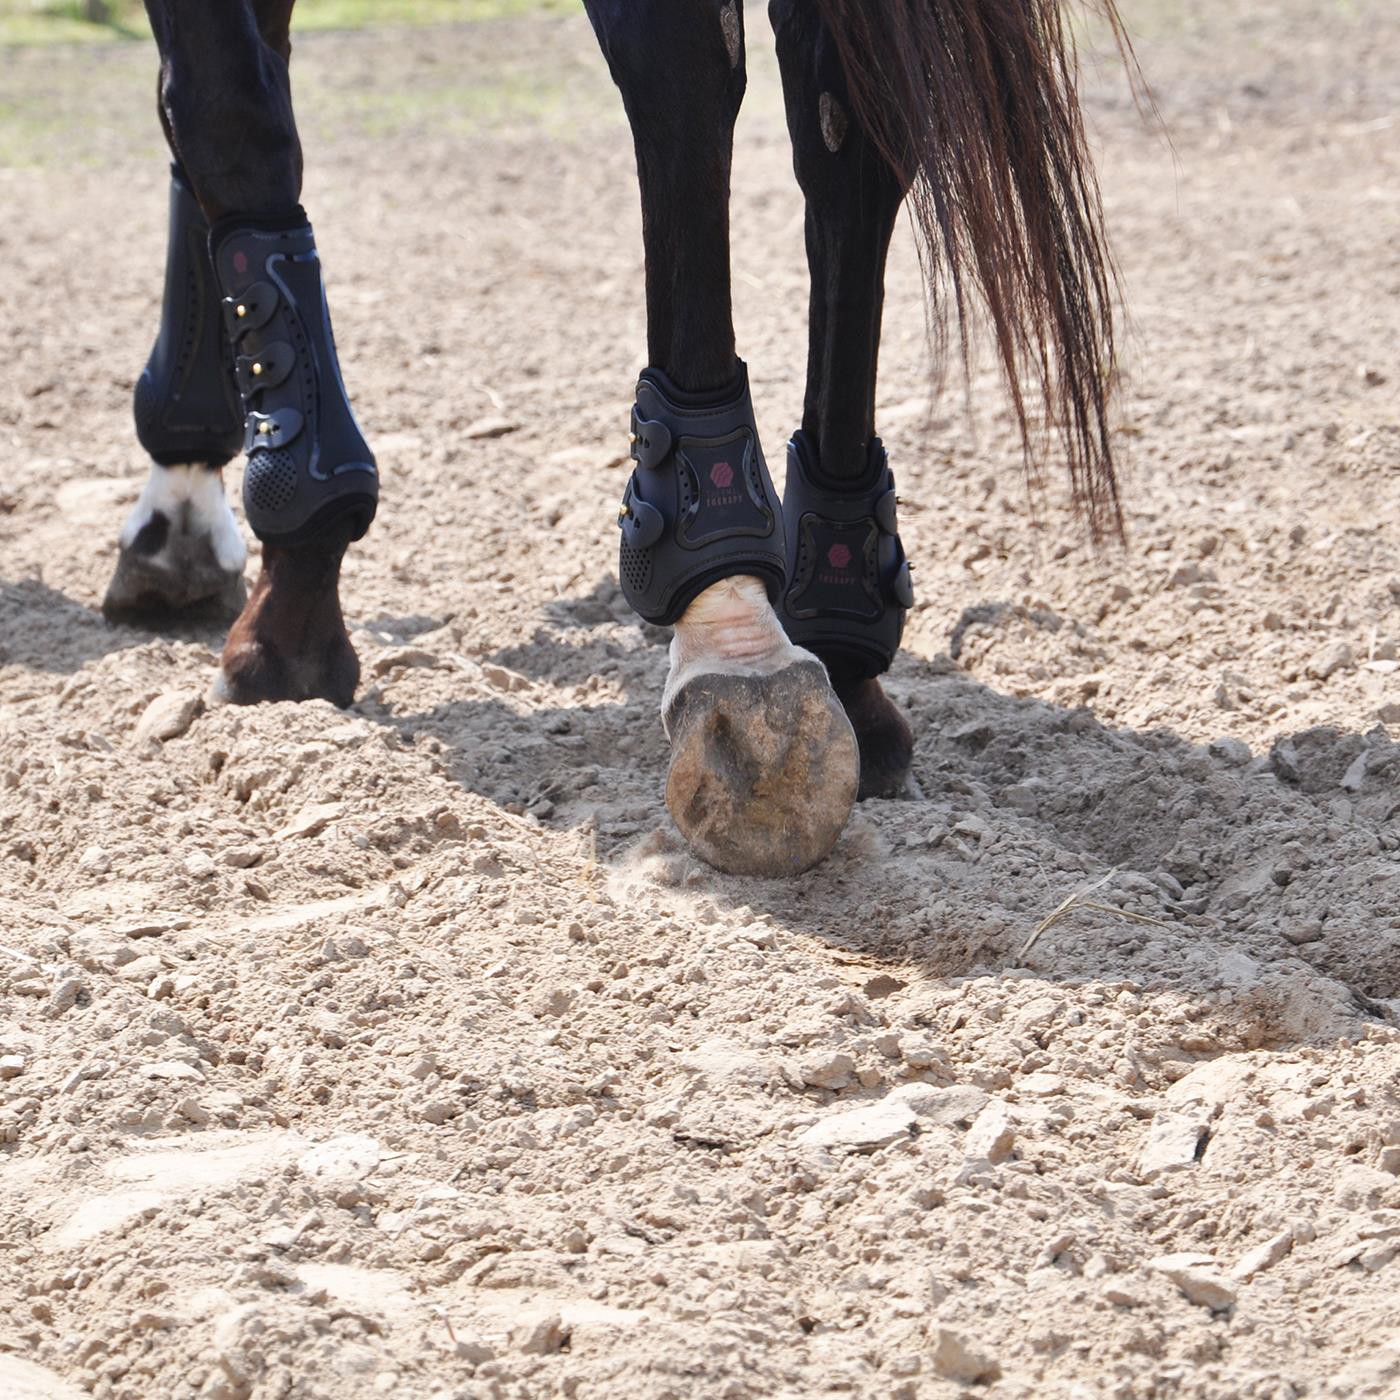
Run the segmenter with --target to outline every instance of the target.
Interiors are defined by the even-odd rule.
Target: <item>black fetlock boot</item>
[[[244,434],[231,357],[222,326],[219,291],[210,260],[207,223],[178,166],[172,168],[165,281],[160,328],[147,364],[135,387],[134,412],[137,435],[144,449],[160,466],[199,462],[218,468],[238,454]]]
[[[628,483],[620,510],[620,577],[626,601],[647,621],[672,626],[705,588],[723,578],[745,573],[760,578],[775,604],[784,578],[783,519],[759,444],[745,366],[741,365],[731,390],[702,398],[680,392],[659,370],[647,369],[639,380],[632,418],[632,458],[638,463]]]
[[[375,514],[378,495],[377,466],[354,418],[340,374],[313,233],[300,208],[284,222],[234,216],[219,221],[211,231],[210,244],[216,274],[223,291],[223,320],[235,354],[234,372],[246,412],[243,448],[249,453],[242,497],[248,522],[263,543],[286,547],[303,543],[335,520],[351,518],[351,540],[363,536]]]
[[[782,622],[791,640],[822,658],[835,679],[873,679],[888,670],[899,647],[907,611],[913,602],[911,574],[897,530],[895,483],[880,439],[870,439],[867,486],[840,490],[818,484],[813,478],[813,447],[800,429],[790,440],[784,506],[788,561],[788,583],[781,602]]]
[[[910,569],[897,531],[895,483],[880,439],[870,439],[864,485],[837,488],[814,480],[815,445],[799,430],[790,441],[784,504],[789,578],[780,604],[780,616],[789,638],[822,660],[855,732],[861,755],[860,797],[894,797],[916,792],[910,777],[914,738],[907,720],[885,695],[877,679],[892,665],[913,599]]]

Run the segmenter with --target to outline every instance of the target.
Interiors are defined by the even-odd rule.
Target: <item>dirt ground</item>
[[[628,615],[613,574],[630,381],[643,356],[638,213],[626,130],[582,18],[306,39],[295,64],[316,220],[350,389],[385,470],[381,517],[348,566],[344,595],[366,676],[354,707],[201,708],[220,635],[109,628],[98,613],[120,522],[145,477],[127,406],[155,324],[165,183],[143,46],[0,56],[0,292],[8,351],[0,398],[0,1393],[25,1400],[297,1397],[952,1397],[967,1383],[993,1400],[1400,1396],[1400,34],[1387,0],[1124,4],[1172,135],[1144,127],[1113,64],[1093,65],[1086,90],[1134,322],[1122,384],[1131,547],[1096,556],[1054,494],[1032,512],[992,374],[932,396],[915,264],[903,233],[891,273],[880,421],[899,475],[919,598],[890,686],[917,728],[919,800],[865,803],[829,862],[791,883],[721,878],[681,850],[662,806],[664,635]],[[773,463],[800,409],[806,294],[797,199],[762,10],[751,6],[751,91],[739,137],[734,216],[739,327]]]

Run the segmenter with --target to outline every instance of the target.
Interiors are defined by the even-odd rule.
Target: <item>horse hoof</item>
[[[886,695],[877,679],[836,684],[836,693],[854,730],[860,753],[859,800],[918,796],[911,774],[914,739],[913,731],[904,715]]]
[[[157,559],[129,547],[120,549],[117,565],[103,599],[102,612],[109,621],[122,624],[157,625],[178,620],[226,624],[239,615],[246,603],[247,591],[242,572],[224,569],[218,562],[208,541],[191,536],[175,540]]]
[[[798,661],[766,676],[704,673],[684,683],[671,702],[665,719],[673,747],[665,797],[672,817],[694,852],[719,871],[738,875],[787,876],[807,870],[830,854],[849,817],[858,789],[859,759],[855,735],[822,667],[816,660]]]
[[[288,653],[274,644],[240,630],[236,623],[223,650],[220,666],[208,695],[212,702],[245,705],[285,701],[326,700],[343,709],[352,703],[360,676],[359,660],[347,637],[332,639],[309,653]]]

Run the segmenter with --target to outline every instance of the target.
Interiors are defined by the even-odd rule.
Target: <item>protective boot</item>
[[[907,612],[913,601],[911,573],[897,530],[895,482],[880,439],[870,439],[865,488],[837,490],[814,480],[815,450],[805,434],[798,430],[790,440],[784,503],[789,576],[779,612],[790,640],[822,658],[836,683],[874,678],[888,670],[898,650]]]
[[[658,370],[646,369],[639,379],[632,419],[632,456],[638,464],[629,480],[617,518],[621,532],[619,573],[625,598],[646,621],[672,626],[705,588],[723,578],[750,574],[763,581],[771,602],[776,602],[784,577],[783,519],[759,443],[745,368],[741,362],[734,384],[724,393],[703,397],[683,393]]]
[[[137,435],[145,451],[162,467],[200,462],[220,467],[238,453],[243,439],[242,418],[233,373],[232,360],[222,326],[219,291],[213,275],[208,245],[209,227],[180,169],[172,166],[165,281],[160,328],[147,365],[135,385],[134,412]]]
[[[210,246],[223,298],[223,321],[234,352],[234,374],[246,414],[243,445],[248,454],[243,491],[245,514],[254,533],[265,543],[285,547],[303,543],[336,519],[351,518],[351,539],[361,538],[375,515],[378,495],[377,466],[354,418],[341,377],[313,233],[301,209],[287,221],[255,221],[237,215],[218,222],[211,231]]]

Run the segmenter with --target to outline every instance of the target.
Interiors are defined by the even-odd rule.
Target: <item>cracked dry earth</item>
[[[991,1400],[1279,1399],[1400,1395],[1400,362],[1400,34],[1381,3],[1124,7],[1175,143],[1142,126],[1111,63],[1093,68],[1086,91],[1135,322],[1122,385],[1131,547],[1096,557],[1055,496],[1030,512],[1002,399],[979,363],[969,415],[956,386],[932,402],[913,254],[901,241],[892,270],[881,421],[900,475],[921,597],[890,686],[917,728],[920,800],[866,803],[825,865],[788,884],[721,878],[680,849],[662,808],[664,636],[629,617],[611,574],[629,386],[642,350],[639,237],[627,136],[582,19],[307,39],[296,60],[310,184],[349,383],[386,469],[385,507],[348,569],[344,596],[366,672],[356,705],[215,709],[201,703],[220,635],[112,629],[97,614],[121,518],[144,478],[126,406],[154,321],[165,204],[146,50],[6,54],[0,259],[12,356],[0,402],[0,1393],[25,1400],[270,1400],[274,1397],[951,1397],[968,1385]],[[758,12],[734,195],[739,319],[772,457],[799,412],[804,292],[800,218],[764,21]]]

